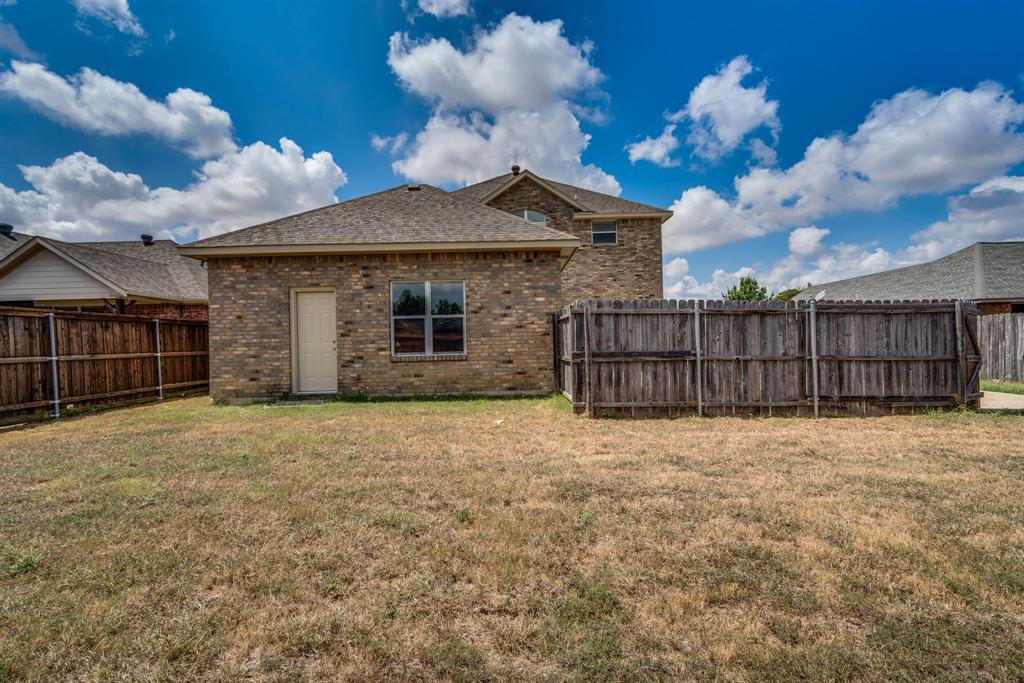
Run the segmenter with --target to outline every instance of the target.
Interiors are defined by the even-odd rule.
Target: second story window
[[[592,244],[597,245],[613,245],[617,244],[617,221],[597,222],[592,222]]]
[[[546,215],[542,212],[530,209],[525,209],[516,212],[516,215],[531,222],[542,224],[546,224]]]

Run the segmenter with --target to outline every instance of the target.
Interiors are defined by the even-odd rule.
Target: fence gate
[[[591,300],[576,302],[555,315],[555,365],[557,384],[576,409],[593,415],[762,414],[832,415],[882,413],[934,407],[977,406],[981,360],[977,331],[977,309],[973,305],[949,301],[909,302],[757,302],[642,300],[631,301]]]
[[[979,316],[979,338],[983,351],[983,364],[982,379],[1019,382],[1024,382],[1024,313],[1009,313],[1005,314]]]

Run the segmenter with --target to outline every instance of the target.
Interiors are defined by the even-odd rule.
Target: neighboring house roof
[[[208,297],[206,269],[196,261],[184,258],[177,252],[178,246],[173,240],[158,240],[147,246],[140,241],[72,243],[49,238],[21,235],[17,249],[9,251],[0,258],[0,276],[16,267],[42,248],[56,254],[125,297],[138,297],[180,302],[206,302]]]
[[[197,241],[179,248],[180,253],[198,257],[250,253],[341,253],[395,251],[445,251],[475,248],[520,248],[559,249],[566,260],[579,243],[575,236],[540,225],[428,185],[402,186]]]
[[[1012,242],[979,242],[934,261],[878,273],[813,286],[799,293],[795,299],[807,300],[820,298],[824,300],[892,300],[955,299],[981,301],[1024,299],[1024,241]]]
[[[16,250],[34,237],[25,233],[12,232],[9,237],[0,235],[0,260],[4,259],[7,255]]]
[[[522,170],[518,174],[508,173],[456,190],[452,194],[467,198],[480,203],[485,203],[528,178],[547,188],[567,201],[583,214],[614,215],[645,214],[664,214],[666,218],[672,214],[668,210],[540,177],[528,170]]]

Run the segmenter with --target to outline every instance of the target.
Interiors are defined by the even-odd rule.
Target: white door
[[[336,311],[335,292],[296,292],[296,332],[298,376],[298,392],[306,393],[337,392]]]

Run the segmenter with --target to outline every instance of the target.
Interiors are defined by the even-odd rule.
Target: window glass
[[[460,315],[464,313],[464,303],[463,282],[431,282],[431,314],[436,315]]]
[[[432,320],[433,353],[462,353],[464,349],[464,322],[462,317],[439,317]]]
[[[392,314],[398,316],[411,315],[425,315],[426,311],[425,283],[392,283]]]
[[[400,318],[394,320],[394,349],[396,354],[422,354],[426,352],[425,318]]]
[[[599,245],[606,244],[617,245],[617,222],[613,221],[609,222],[592,222],[592,244]]]
[[[529,221],[542,224],[546,222],[546,215],[542,212],[530,209],[527,209],[520,212],[521,217]]]

